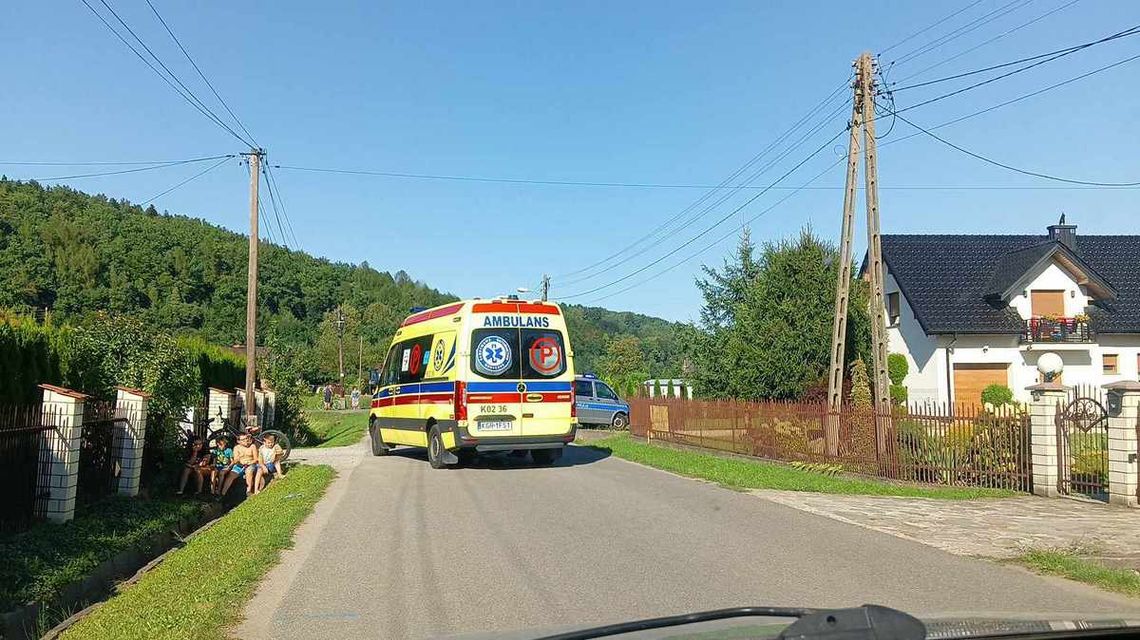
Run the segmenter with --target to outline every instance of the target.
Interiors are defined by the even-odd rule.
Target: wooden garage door
[[[984,364],[954,364],[954,401],[956,405],[981,405],[981,392],[988,386],[992,384],[999,384],[1008,386],[1008,364],[999,364],[988,363]]]

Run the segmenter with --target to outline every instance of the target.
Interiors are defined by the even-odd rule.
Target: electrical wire
[[[731,236],[741,231],[749,224],[770,212],[783,203],[801,191],[811,189],[810,185],[825,175],[848,158],[845,153],[826,168],[782,198],[749,218],[708,244],[658,272],[623,288],[592,300],[583,304],[594,304],[631,290],[661,276],[686,263],[703,253],[711,249]],[[837,187],[841,190],[846,187]]]
[[[702,237],[739,212],[767,192],[766,190],[756,194],[721,218],[715,223],[675,248],[640,268],[622,277],[603,285],[584,291],[559,297],[562,300],[569,299],[591,294],[627,280],[661,262]],[[774,181],[773,185],[782,181],[817,155],[846,133],[848,129],[842,129],[820,146]]]
[[[282,222],[281,213],[282,208],[278,205],[278,199],[267,172],[263,167],[262,172],[270,198],[271,205],[282,240],[282,242],[288,249],[288,245],[285,224]]]
[[[220,166],[229,160],[231,156],[229,157],[224,157],[215,164],[185,179],[171,187],[140,203],[139,206],[143,206],[149,204],[155,200],[172,192],[192,181],[202,176]]]
[[[72,179],[109,176],[140,172],[213,160],[236,157],[234,153],[225,155],[219,155],[159,163],[152,166],[112,171],[37,178],[32,179],[39,181],[54,181]]]
[[[941,37],[894,60],[890,64],[894,66],[900,66],[916,58],[926,54],[989,23],[1029,4],[1033,0],[1011,0],[1010,2]]]
[[[276,177],[270,166],[267,164],[264,166],[266,173],[268,183],[271,183],[272,190],[275,194],[281,208],[281,214],[284,219],[286,229],[295,247],[299,247],[300,245],[293,228],[284,200],[283,194],[277,182]]]
[[[931,131],[919,125],[900,115],[898,118],[931,138],[964,154],[989,164],[1025,175],[1071,184],[1106,187],[1129,187],[1140,186],[1140,181],[1130,182],[1114,182],[1090,181],[1067,178],[1024,169],[1001,162],[964,148],[939,136]]]
[[[714,195],[718,189],[724,188],[758,162],[768,153],[833,100],[837,94],[846,89],[853,75],[847,78],[776,139],[738,168],[714,188],[710,189],[677,213],[632,243],[601,259],[584,267],[551,277],[554,281],[586,272],[608,262],[668,229],[671,225]],[[752,180],[747,178],[736,186],[743,188]],[[734,188],[733,193],[739,192]]]
[[[1030,20],[986,40],[976,45],[901,78],[897,82],[901,82],[917,76],[948,63],[996,41],[1024,28],[1030,26],[1043,19],[1075,4],[1081,0],[1070,0],[1064,4],[1054,8]]]
[[[934,28],[981,3],[984,0],[976,0],[966,6],[942,18],[922,29],[913,33],[910,35],[881,50],[877,55],[881,56],[887,52]]]
[[[613,263],[604,269],[588,275],[560,282],[564,287],[599,277],[644,254],[667,240],[706,215],[738,193],[738,191],[731,191],[708,205],[695,215],[691,217],[674,230],[665,234],[634,252]],[[797,149],[808,139],[826,125],[830,123],[839,112],[847,108],[847,103],[841,103],[836,109],[793,143],[778,156],[749,176],[746,182],[751,182],[770,169]],[[765,188],[756,195],[761,195],[771,189]]]
[[[110,22],[86,0],[80,0],[112,33],[181,97],[202,114],[247,146],[253,146],[238,134],[207,107],[189,90],[180,89],[178,85],[185,86],[172,74],[173,80],[165,75],[117,30],[112,26]],[[155,59],[161,66],[166,67],[146,46],[104,0],[100,0],[116,18]],[[171,72],[167,68],[167,73]]]
[[[995,79],[999,79],[1072,54],[1094,46],[1122,38],[1140,34],[1140,24],[1123,31],[1091,41],[1072,46],[1003,63],[922,82],[900,87],[891,87],[891,92],[898,92],[962,78],[1028,62],[1041,60],[1036,64],[1027,66]]]
[[[250,146],[258,146],[255,139],[243,123],[229,106],[203,72],[174,33],[166,21],[161,15],[150,0],[145,0],[151,10],[197,73],[215,97],[237,125],[254,144]]]
[[[1140,58],[1140,53],[1078,75],[1042,88],[950,120],[928,128],[934,130],[949,126],[965,120],[973,118],[1058,88],[1136,60]],[[911,134],[885,142],[882,146],[893,144],[923,134],[917,131]]]
[[[8,165],[13,166],[130,166],[145,165],[164,164],[170,162],[177,162],[168,160],[158,161],[87,161],[73,162],[51,161],[0,161],[0,166]]]

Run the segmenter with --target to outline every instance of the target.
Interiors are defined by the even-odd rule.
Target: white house
[[[995,383],[1007,385],[1021,401],[1030,399],[1024,388],[1041,380],[1035,364],[1042,353],[1054,352],[1065,362],[1061,381],[1068,385],[1140,380],[1140,236],[1077,236],[1075,225],[1066,225],[1062,222],[1048,227],[1048,235],[882,235],[889,350],[906,355],[910,369],[905,381],[911,402],[978,404],[982,388]]]

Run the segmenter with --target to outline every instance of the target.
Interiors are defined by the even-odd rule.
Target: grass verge
[[[357,443],[364,435],[367,429],[368,419],[368,410],[346,410],[340,411],[306,410],[305,415],[305,422],[308,429],[316,440],[315,446],[323,448],[351,445]]]
[[[1140,574],[1133,570],[1109,567],[1096,561],[1083,558],[1074,550],[1056,549],[1032,550],[1014,560],[1018,563],[1040,573],[1062,577],[1094,586],[1104,590],[1140,598]]]
[[[286,479],[272,483],[261,495],[248,499],[184,547],[172,553],[159,566],[69,629],[62,638],[148,640],[194,638],[224,638],[228,627],[236,622],[242,606],[252,594],[265,572],[278,561],[280,551],[291,546],[294,531],[312,510],[335,475],[329,466],[299,466],[290,472]]]
[[[179,522],[200,517],[205,507],[204,503],[192,500],[155,499],[151,500],[112,497],[81,509],[72,521],[60,524],[42,523],[28,531],[0,538],[0,610],[7,611],[19,605],[36,601],[52,606],[64,587],[89,575],[99,564],[121,552],[142,547],[155,535],[175,528]]]
[[[607,450],[619,457],[682,475],[716,482],[727,487],[741,489],[771,489],[841,494],[918,497],[956,500],[1017,495],[1012,491],[986,488],[925,486],[903,484],[872,479],[835,476],[794,468],[778,463],[749,460],[677,448],[651,445],[632,438],[626,433],[589,442],[586,446]]]

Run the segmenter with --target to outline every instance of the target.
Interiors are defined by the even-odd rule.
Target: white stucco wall
[[[1034,290],[1064,290],[1065,316],[1070,317],[1086,311],[1089,302],[1089,298],[1067,272],[1056,264],[1048,264],[1042,268],[1022,293],[1015,295],[1010,301],[1010,306],[1014,308],[1024,320],[1032,316],[1030,296],[1024,295]]]
[[[904,382],[912,403],[950,401],[952,383],[946,372],[957,363],[1004,363],[1010,365],[1008,385],[1020,401],[1030,400],[1026,387],[1038,383],[1037,360],[1044,352],[1058,353],[1064,363],[1063,382],[1068,385],[1100,385],[1121,380],[1140,380],[1140,334],[1119,334],[1099,335],[1095,343],[1021,344],[1020,336],[996,334],[988,335],[967,334],[930,336],[925,333],[889,270],[885,275],[885,293],[900,292],[900,321],[888,328],[889,352],[905,354],[911,367]],[[1090,300],[1065,270],[1055,265],[1046,265],[1026,289],[1026,293],[1036,289],[1065,291],[1066,316],[1074,316],[1085,311]],[[1031,318],[1031,299],[1019,293],[1009,302],[1023,318]],[[1117,354],[1119,373],[1110,376],[1103,373],[1104,354]]]

